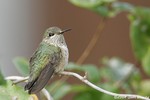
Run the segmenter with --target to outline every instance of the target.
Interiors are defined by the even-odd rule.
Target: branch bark
[[[73,76],[77,78],[89,86],[98,91],[106,94],[112,96],[114,96],[114,99],[116,96],[116,98],[131,99],[139,99],[146,100],[150,100],[148,97],[144,97],[139,95],[131,94],[119,94],[108,91],[101,88],[88,81],[85,77],[83,77],[76,73],[72,72],[68,72],[64,71],[65,72],[61,72],[60,74],[69,76]]]
[[[86,76],[82,76],[76,73],[72,72],[62,71],[64,72],[61,72],[57,75],[61,74],[60,75],[72,76],[78,78],[78,79],[86,84],[92,88],[98,91],[106,94],[112,96],[114,96],[114,98],[131,99],[139,99],[146,100],[150,100],[149,97],[146,97],[134,94],[120,94],[111,92],[103,89],[95,85],[86,79]],[[21,81],[26,80],[29,78],[27,77],[13,76],[8,77],[4,78],[8,80],[13,80],[14,82],[14,80],[19,82],[19,81],[23,82]],[[42,92],[47,98],[49,100],[53,100],[51,96],[47,91],[46,89],[43,89]]]
[[[102,18],[102,19],[96,30],[96,31],[91,39],[89,43],[85,49],[82,54],[79,58],[76,63],[78,64],[82,64],[84,62],[91,52],[96,44],[100,36],[100,35],[104,29],[105,23],[106,23],[105,18]]]

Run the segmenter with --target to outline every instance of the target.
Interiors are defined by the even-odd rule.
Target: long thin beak
[[[72,30],[70,29],[67,29],[63,30],[59,33],[62,34],[66,32]]]

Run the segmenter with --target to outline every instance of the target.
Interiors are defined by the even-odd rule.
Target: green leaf
[[[99,70],[96,66],[92,65],[78,65],[74,63],[69,63],[65,68],[65,69],[70,70],[75,70],[80,71],[87,72],[87,76],[89,76],[86,78],[90,79],[88,80],[95,83],[99,81],[100,79],[100,75]]]
[[[129,3],[125,2],[113,2],[112,5],[113,10],[118,11],[116,12],[124,11],[133,12],[134,10],[134,6]]]
[[[102,83],[97,85],[104,89],[115,93],[119,93],[120,92],[119,88],[114,85],[115,86],[111,85],[114,83],[109,83],[111,82],[107,83]],[[113,97],[115,96],[110,96],[106,94],[102,93],[104,94],[102,95],[100,100],[120,100],[116,98]]]
[[[112,96],[105,94],[102,95],[101,100],[120,100],[120,99],[117,99],[117,97]],[[122,100],[122,99],[121,99]]]
[[[98,5],[102,3],[103,3],[104,0],[69,0],[71,3],[77,6],[86,8],[90,8]],[[112,0],[110,0],[110,1],[111,1]]]
[[[3,98],[3,100],[13,100],[13,98],[16,100],[16,99],[19,100],[31,100],[32,97],[26,92],[25,93],[24,89],[16,85],[12,85],[12,82],[11,81],[7,81],[7,84],[5,86],[1,85],[0,86],[0,98]]]
[[[92,88],[87,86],[85,90],[84,88],[82,92],[82,88],[80,92],[77,92],[79,93],[75,96],[74,97],[75,100],[115,100],[113,99],[114,97],[113,96],[109,96]],[[109,83],[100,83],[96,85],[99,86],[104,89],[107,90],[108,90],[116,93],[120,90],[114,86],[112,86],[112,83],[108,84]]]
[[[68,70],[81,70],[81,66],[76,64],[72,62],[69,62],[67,66],[65,66],[65,69]]]
[[[97,83],[100,79],[100,75],[99,71],[97,67],[93,65],[84,65],[81,67],[84,72],[87,72],[87,77],[89,80],[90,81],[94,83]]]
[[[125,2],[113,2],[111,5],[112,8],[111,9],[109,12],[109,17],[113,17],[120,13],[125,11],[128,12],[132,13],[134,10],[134,6],[129,3]]]
[[[6,84],[6,80],[5,80],[3,75],[2,74],[1,69],[0,72],[0,85],[5,85]]]
[[[146,8],[136,8],[134,13],[130,14],[129,18],[131,23],[130,30],[130,35],[133,48],[135,52],[136,57],[140,60],[143,59],[143,58],[146,54],[150,45],[149,38],[150,40],[150,28],[149,30],[150,24],[150,19],[149,21],[150,15],[150,9]]]
[[[145,72],[149,75],[150,75],[150,48],[149,46],[149,50],[148,50],[146,55],[145,56],[142,60],[142,65]]]
[[[129,12],[133,12],[134,10],[134,6],[126,2],[119,2],[116,0],[69,0],[71,3],[79,7],[81,7],[95,12],[99,14],[104,17],[113,17],[117,15],[119,13],[125,11]]]
[[[82,84],[76,85],[70,84],[72,85],[63,82],[59,80],[57,81],[56,81],[46,87],[47,89],[51,94],[53,98],[57,100],[61,100],[63,97],[69,93],[74,93],[85,92],[91,90],[91,88],[85,85],[80,85]]]
[[[71,88],[71,92],[76,92],[76,93],[88,91],[90,88],[90,90],[92,89],[88,86],[79,84],[80,85],[72,85]]]
[[[117,0],[69,0],[71,3],[79,7],[85,8],[89,10],[93,11],[101,15],[102,16],[106,17],[110,17],[111,15],[111,11],[110,13],[109,5],[113,2]]]
[[[139,87],[140,89],[139,85],[142,80],[142,78],[141,74],[139,70],[135,70],[132,76],[129,80],[129,84],[132,85],[132,86],[136,92],[136,89],[138,92]]]
[[[129,18],[131,22],[130,30],[130,34],[132,45],[135,55],[136,56],[138,60],[142,62],[142,65],[145,71],[149,76],[150,74],[150,67],[149,69],[150,63],[149,64],[150,54],[150,49],[149,51],[150,45],[150,27],[149,29],[150,25],[150,19],[149,21],[150,15],[150,9],[148,8],[136,8],[134,12],[131,14],[130,14]]]
[[[104,17],[111,17],[112,15],[112,14],[109,9],[110,8],[105,5],[101,5],[99,6],[98,6],[91,8],[91,10],[99,14]]]
[[[112,75],[110,74],[111,72],[108,67],[102,67],[99,69],[100,77],[103,77],[100,79],[106,79],[108,81],[113,79],[110,77]]]
[[[64,84],[60,87],[59,88],[55,93],[53,96],[54,100],[61,100],[61,98],[65,96],[67,94],[68,94],[71,89],[70,85],[66,84]]]
[[[71,3],[77,6],[85,8],[90,8],[90,9],[97,6],[101,5],[105,3],[106,4],[112,3],[113,2],[117,0],[69,0]]]
[[[114,17],[118,14],[124,11],[131,12],[135,11],[134,10],[134,6],[128,3],[124,2],[113,2],[110,4],[105,4],[93,7],[92,10],[105,17]]]
[[[140,89],[139,91],[141,95],[148,96],[150,95],[150,90],[149,83],[150,85],[150,80],[144,80],[140,83],[140,87],[139,85]]]
[[[104,65],[108,67],[110,71],[109,76],[110,74],[111,79],[115,80],[113,81],[118,81],[122,80],[127,79],[132,75],[135,70],[136,70],[134,65],[129,63],[125,63],[125,62],[118,58],[114,58],[116,57],[110,59],[106,58],[105,57],[103,64],[104,62]]]
[[[24,76],[28,76],[29,74],[29,64],[27,59],[22,57],[16,57],[13,61],[14,64],[17,69],[20,73],[21,74]]]
[[[68,84],[61,81],[55,81],[57,82],[53,82],[50,86],[47,86],[47,89],[51,94],[54,99],[55,100],[60,100],[67,94],[71,91],[71,86]]]
[[[92,91],[92,89],[84,92],[82,92],[78,93],[75,97],[74,95],[74,100],[101,100],[101,97],[102,93],[93,89]]]

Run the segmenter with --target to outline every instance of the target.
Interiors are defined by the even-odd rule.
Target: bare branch
[[[17,81],[27,80],[29,77],[25,77],[17,76],[9,76],[5,78],[6,80]]]
[[[69,72],[63,71],[65,72],[60,72],[60,74],[69,76],[73,76],[77,78],[89,86],[95,89],[96,90],[111,96],[118,97],[125,99],[139,99],[146,100],[150,100],[148,97],[144,97],[139,95],[129,94],[119,94],[111,92],[110,92],[99,87],[90,82],[86,79],[78,74],[73,72]]]
[[[13,85],[16,84],[23,82],[26,82],[27,81],[29,77],[25,77],[15,76],[11,76],[7,77],[4,79],[9,80],[13,81]]]
[[[76,63],[78,64],[82,64],[86,59],[89,55],[95,46],[101,34],[104,29],[105,23],[106,23],[105,18],[102,18],[102,19],[96,30],[96,31],[91,39],[89,43],[85,49],[82,54],[79,58]]]
[[[78,74],[73,72],[68,72],[65,71],[58,73],[62,75],[73,76],[77,78],[89,86],[95,89],[96,90],[106,94],[112,96],[119,98],[128,99],[139,99],[146,100],[150,100],[148,97],[144,97],[139,95],[131,94],[119,94],[108,91],[101,88],[88,81],[85,77],[82,77],[82,76]],[[21,81],[22,82],[24,80],[26,80],[30,77],[26,77],[14,76],[8,76],[10,77],[6,77],[5,79],[15,81],[19,81],[17,82]],[[42,92],[46,97],[48,100],[53,100],[53,99],[46,89],[44,88],[42,91]]]

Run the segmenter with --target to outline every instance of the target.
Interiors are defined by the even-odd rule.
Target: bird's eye
[[[49,33],[49,37],[53,36],[54,34],[53,33]]]

